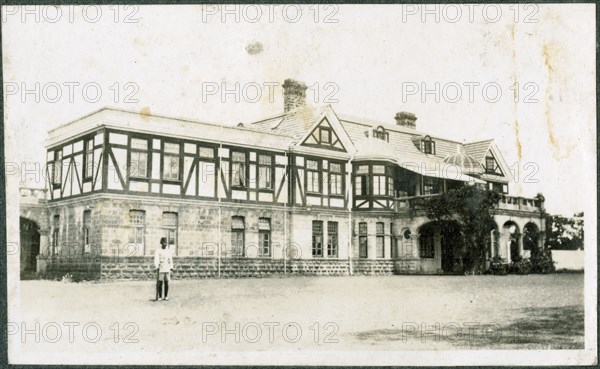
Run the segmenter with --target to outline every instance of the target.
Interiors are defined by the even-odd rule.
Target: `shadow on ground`
[[[408,343],[423,349],[433,349],[439,346],[444,348],[471,349],[584,349],[584,311],[583,306],[573,305],[561,307],[527,308],[514,309],[514,320],[503,324],[494,323],[488,324],[450,322],[445,324],[405,323],[400,327],[393,329],[385,329],[365,331],[353,334],[354,338],[365,343],[401,342]]]

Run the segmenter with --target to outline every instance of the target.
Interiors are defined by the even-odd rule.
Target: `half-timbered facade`
[[[539,247],[543,241],[538,238],[535,245],[524,245],[523,235],[529,228],[543,229],[543,198],[529,199],[508,196],[510,173],[499,149],[492,140],[464,144],[416,131],[416,116],[410,113],[398,113],[392,123],[377,122],[340,115],[330,106],[315,108],[304,105],[306,85],[286,79],[284,113],[260,121],[236,125],[201,122],[106,108],[51,130],[47,144],[47,180],[48,246],[41,248],[39,260],[45,265],[63,257],[126,257],[132,263],[145,264],[156,249],[161,237],[166,237],[180,265],[201,260],[215,267],[219,276],[227,267],[230,274],[250,275],[235,266],[246,265],[257,272],[360,273],[450,273],[457,260],[448,249],[450,235],[431,225],[425,214],[411,211],[412,199],[436,194],[466,185],[486,186],[504,194],[496,212],[496,229],[490,237],[489,257],[498,256],[509,260],[526,254],[531,247]],[[102,266],[100,275],[110,274]],[[199,274],[181,274],[195,278]]]

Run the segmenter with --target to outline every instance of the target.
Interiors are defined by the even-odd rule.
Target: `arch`
[[[500,257],[501,252],[500,251],[500,244],[499,240],[500,234],[497,223],[493,220],[489,220],[491,221],[486,224],[487,235],[486,240],[486,245],[487,255],[489,259]]]
[[[378,125],[373,131],[373,137],[376,138],[389,142],[389,135],[385,128],[381,125]]]
[[[27,275],[36,272],[37,264],[37,257],[40,253],[40,228],[37,222],[24,217],[20,217],[20,266],[21,276]]]
[[[436,153],[435,147],[435,143],[429,135],[426,135],[422,140],[422,149],[421,151],[426,154],[430,154],[435,155]]]
[[[453,220],[448,220],[444,221],[433,221],[425,223],[418,228],[418,240],[419,256],[423,259],[435,259],[439,262],[438,267],[445,273],[455,273],[462,272],[465,254],[463,249],[462,234],[458,222]]]
[[[501,234],[500,249],[502,253],[502,258],[506,258],[509,262],[513,262],[518,261],[522,258],[522,247],[520,243],[521,237],[521,233],[519,225],[513,220],[507,220],[503,225]]]
[[[534,254],[540,250],[540,244],[541,236],[539,228],[536,223],[531,222],[527,222],[523,228],[522,242],[524,251],[528,251]]]

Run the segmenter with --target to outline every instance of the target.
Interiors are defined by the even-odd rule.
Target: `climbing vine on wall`
[[[441,224],[445,221],[457,221],[461,234],[456,236],[461,238],[463,255],[463,264],[466,270],[482,270],[485,259],[486,251],[489,246],[490,231],[494,229],[494,222],[491,210],[496,207],[501,197],[498,192],[483,189],[477,186],[465,186],[459,189],[448,191],[437,196],[414,199],[413,208],[425,210],[428,218]]]

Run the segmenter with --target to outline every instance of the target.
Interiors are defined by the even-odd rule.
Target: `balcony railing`
[[[512,196],[502,194],[498,204],[497,208],[501,210],[509,210],[532,211],[539,212],[544,210],[544,199],[539,197],[535,198],[528,198]],[[407,197],[395,198],[395,208],[397,212],[401,212],[411,210],[420,210],[420,200],[440,196],[440,194],[435,194],[429,195]]]

